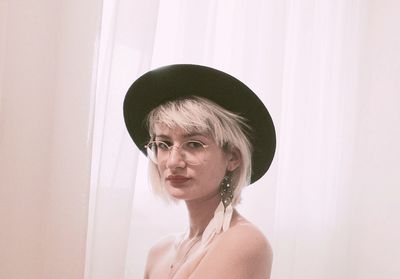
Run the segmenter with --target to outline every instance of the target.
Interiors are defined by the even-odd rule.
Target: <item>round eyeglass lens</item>
[[[148,156],[154,163],[159,164],[163,164],[168,160],[171,155],[172,149],[176,147],[178,153],[187,164],[194,165],[198,165],[204,160],[204,156],[206,152],[206,148],[209,146],[197,141],[191,140],[185,142],[178,146],[172,145],[168,145],[167,143],[160,141],[154,141],[149,143],[146,147]]]

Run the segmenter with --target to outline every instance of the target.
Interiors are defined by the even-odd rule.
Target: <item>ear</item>
[[[236,168],[240,166],[241,162],[241,155],[240,151],[236,148],[233,148],[228,154],[228,161],[227,170],[231,172],[235,170]]]

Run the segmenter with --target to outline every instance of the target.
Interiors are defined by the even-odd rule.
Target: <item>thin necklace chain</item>
[[[174,262],[170,264],[170,274],[169,278],[173,278],[173,277],[179,269],[186,261],[189,255],[189,254],[195,245],[201,240],[201,236],[197,236],[192,240],[190,241],[192,242],[187,250],[183,256],[179,259],[177,259],[178,253],[179,251],[182,247],[184,240],[185,237],[183,237],[178,246],[177,251],[176,249],[176,254],[174,258]]]

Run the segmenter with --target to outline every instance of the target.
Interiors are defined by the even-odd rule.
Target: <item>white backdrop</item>
[[[121,108],[124,94],[133,80],[149,69],[172,63],[197,63],[212,66],[231,73],[249,85],[267,105],[276,124],[278,136],[278,149],[272,168],[262,180],[245,190],[241,212],[259,226],[271,241],[274,250],[273,279],[343,279],[398,278],[400,274],[400,163],[400,80],[399,2],[392,0],[315,0],[213,1],[65,0],[0,0],[0,278],[142,278],[146,251],[161,235],[183,229],[187,220],[183,208],[165,206],[150,194],[147,183],[145,158],[137,152],[124,127]]]
[[[399,148],[394,139],[400,136],[398,104],[400,100],[398,76],[400,56],[396,50],[400,45],[395,26],[400,23],[395,11],[400,5],[391,1],[231,1],[105,1],[110,7],[104,10],[102,46],[105,50],[100,61],[110,64],[98,69],[108,77],[99,79],[106,85],[98,88],[103,97],[97,117],[101,117],[103,133],[96,139],[104,144],[94,153],[103,155],[97,163],[104,168],[94,172],[100,176],[94,185],[101,197],[91,205],[94,213],[107,209],[108,215],[95,215],[94,232],[101,230],[99,223],[106,224],[103,237],[89,237],[89,241],[97,242],[87,261],[87,278],[111,278],[141,278],[148,248],[162,235],[185,229],[186,217],[182,206],[166,206],[151,195],[146,177],[146,159],[141,155],[133,155],[135,149],[122,124],[121,104],[125,92],[133,80],[148,70],[163,65],[177,63],[195,63],[207,65],[229,72],[249,85],[267,105],[276,124],[278,135],[278,149],[274,164],[264,178],[246,190],[240,210],[261,228],[271,241],[275,253],[272,279],[304,278],[397,278],[400,274],[400,220],[395,216],[400,208],[400,178],[394,174],[400,168]],[[103,192],[107,192],[107,198],[101,198]]]

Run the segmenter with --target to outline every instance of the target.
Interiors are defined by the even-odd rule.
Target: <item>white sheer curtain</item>
[[[85,278],[142,278],[146,252],[159,237],[184,228],[186,220],[182,206],[166,206],[151,195],[146,177],[146,159],[137,152],[124,128],[121,109],[124,95],[131,82],[149,69],[171,63],[195,63],[207,65],[229,72],[249,85],[267,105],[276,124],[278,136],[278,150],[272,167],[265,177],[245,191],[241,212],[259,226],[271,241],[275,252],[272,279],[307,278],[396,278],[400,273],[400,221],[395,217],[400,207],[400,180],[398,176],[400,149],[396,143],[400,136],[398,105],[400,101],[398,80],[400,57],[397,51],[400,46],[397,30],[400,4],[392,1],[301,1],[297,0],[277,1],[162,1],[104,0],[98,68],[91,194]]]

